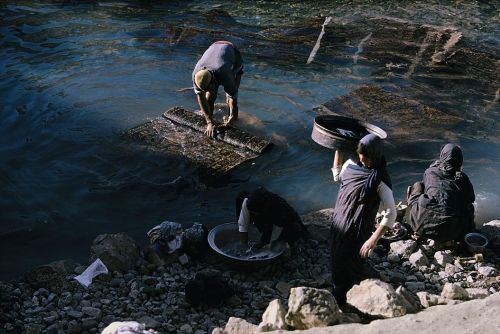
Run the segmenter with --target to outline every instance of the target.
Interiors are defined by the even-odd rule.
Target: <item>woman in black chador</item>
[[[346,292],[355,284],[366,278],[379,276],[377,272],[368,265],[364,258],[368,257],[385,231],[393,226],[396,216],[396,210],[392,190],[391,181],[386,169],[386,162],[382,152],[382,139],[375,135],[369,134],[361,139],[356,148],[360,162],[356,163],[349,159],[342,166],[342,160],[340,152],[336,152],[333,169],[334,180],[342,182],[340,188],[334,210],[330,241],[332,278],[334,285],[334,295],[340,305],[345,304],[346,300]],[[375,218],[380,205],[382,210],[382,221],[375,230]]]
[[[240,240],[244,249],[248,249],[248,226],[253,223],[261,234],[260,242],[256,246],[258,248],[272,243],[271,239],[274,229],[280,229],[279,235],[276,241],[287,242],[290,246],[299,239],[307,236],[307,230],[298,214],[283,198],[276,194],[271,192],[261,187],[251,192],[241,192],[236,199],[236,213],[238,221],[240,236]]]
[[[429,168],[425,171],[423,181],[415,183],[409,193],[408,201],[409,205],[409,224],[414,231],[421,236],[444,242],[453,240],[458,241],[462,239],[466,233],[474,229],[474,204],[475,196],[472,184],[466,174],[461,171],[463,160],[462,152],[459,146],[452,144],[446,144],[441,151],[439,159],[432,163]]]

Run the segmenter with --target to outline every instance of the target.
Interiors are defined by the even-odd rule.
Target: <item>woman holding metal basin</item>
[[[330,234],[330,257],[332,273],[332,280],[334,284],[334,295],[340,305],[345,304],[347,291],[355,284],[366,278],[373,277],[378,277],[378,273],[365,260],[371,253],[381,236],[394,225],[396,217],[396,209],[392,191],[391,181],[386,168],[386,161],[382,151],[383,147],[382,138],[372,133],[366,135],[359,141],[356,151],[359,158],[359,163],[349,159],[343,163],[343,155],[340,151],[336,152],[332,169],[334,180],[341,182],[334,210]],[[375,218],[379,208],[383,210],[383,217],[381,222],[375,230]]]

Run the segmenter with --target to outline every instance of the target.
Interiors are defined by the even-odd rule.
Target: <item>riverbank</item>
[[[22,279],[0,283],[0,331],[7,333],[100,333],[104,327],[115,321],[136,320],[161,333],[211,333],[215,327],[224,327],[230,317],[238,317],[256,325],[261,322],[262,315],[271,301],[277,298],[286,306],[291,287],[308,287],[328,289],[331,285],[328,261],[328,229],[331,211],[327,209],[304,215],[303,219],[311,233],[311,238],[297,245],[296,249],[262,270],[250,272],[241,272],[230,267],[214,254],[208,254],[200,260],[191,260],[183,265],[176,259],[171,263],[151,263],[140,257],[134,269],[97,276],[87,290],[72,278],[87,268],[68,261],[60,261],[55,265],[61,273],[61,284],[54,284],[56,280],[37,280],[47,285],[34,287]],[[470,299],[485,298],[500,291],[500,263],[498,254],[488,249],[480,256],[467,256],[447,250],[438,249],[438,245],[428,244],[418,245],[413,242],[405,242],[407,247],[378,247],[370,259],[380,272],[383,280],[395,287],[403,286],[408,290],[417,294],[424,308],[437,304],[454,304]],[[199,306],[193,307],[185,301],[185,284],[198,273],[207,270],[219,272],[237,293],[217,307]],[[442,288],[448,284],[461,287],[461,295],[444,293]],[[352,316],[349,321],[366,321],[367,318]]]

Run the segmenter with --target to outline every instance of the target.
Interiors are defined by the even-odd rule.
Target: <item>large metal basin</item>
[[[320,115],[315,118],[315,120],[311,137],[314,141],[322,146],[332,149],[351,149],[355,148],[360,139],[369,133],[373,133],[383,139],[387,138],[387,133],[383,130],[375,125],[352,118],[333,115]]]
[[[213,228],[208,235],[208,242],[211,248],[225,260],[229,264],[239,269],[252,269],[265,266],[271,263],[275,260],[282,254],[286,247],[283,243],[272,247],[272,249],[266,250],[261,252],[257,251],[249,256],[238,256],[234,250],[238,248],[240,240],[239,238],[238,223],[224,223]],[[252,226],[249,226],[249,243],[258,241],[260,238],[260,234],[256,228]],[[265,254],[265,256],[259,256],[259,254]]]

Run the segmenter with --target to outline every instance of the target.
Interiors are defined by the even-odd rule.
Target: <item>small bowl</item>
[[[464,240],[467,246],[468,250],[472,253],[479,253],[483,252],[485,248],[488,244],[488,240],[487,237],[480,233],[474,232],[473,233],[469,233],[465,235]]]

